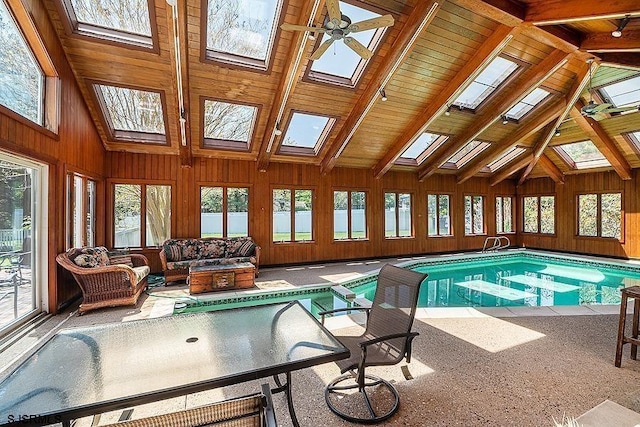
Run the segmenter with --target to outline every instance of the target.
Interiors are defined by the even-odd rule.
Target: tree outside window
[[[429,194],[427,197],[427,206],[428,236],[451,236],[450,211],[450,196],[446,194]]]
[[[171,236],[171,186],[167,185],[114,184],[114,247],[137,247],[158,246]],[[144,217],[141,212],[145,212]]]
[[[67,231],[66,229],[67,248],[89,246],[94,246],[95,242],[96,222],[95,224],[96,183],[95,181],[80,175],[71,173],[67,175]]]
[[[389,238],[396,237],[412,237],[412,221],[411,194],[407,193],[385,193],[385,237]]]
[[[249,192],[249,188],[215,187],[209,187],[203,186],[201,189],[201,237],[241,237],[248,236],[248,214]]]
[[[472,196],[465,196],[465,235],[476,235],[484,233],[484,196],[476,195]]]
[[[622,239],[622,200],[621,193],[600,193],[598,194],[582,194],[578,195],[578,211],[577,215],[578,225],[578,235],[589,237],[601,237]]]
[[[513,226],[513,212],[512,208],[513,204],[512,202],[513,198],[509,196],[496,196],[496,233],[511,233],[514,231]]]
[[[525,196],[523,199],[523,233],[555,234],[555,196]]]

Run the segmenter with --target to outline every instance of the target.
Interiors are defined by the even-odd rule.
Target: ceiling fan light
[[[615,38],[620,38],[622,36],[622,32],[620,30],[616,29],[617,30],[612,31],[611,35]]]
[[[380,90],[381,100],[383,101],[387,101],[388,98],[387,98],[385,90],[382,87]]]
[[[559,136],[561,135],[560,129],[558,127],[555,131],[554,136],[558,137]]]
[[[508,119],[504,114],[502,117],[502,124],[504,125],[508,124],[509,120]]]

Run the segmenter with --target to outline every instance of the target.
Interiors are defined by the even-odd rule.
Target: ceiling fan
[[[640,111],[640,105],[632,106],[615,107],[608,103],[597,104],[593,99],[592,88],[592,63],[594,62],[594,58],[590,58],[586,60],[589,65],[589,102],[581,108],[581,115],[598,120],[604,118],[604,113],[619,113],[627,111],[636,110]]]
[[[323,33],[331,37],[324,42],[314,51],[310,57],[311,60],[318,60],[336,40],[341,40],[351,49],[357,54],[364,59],[370,59],[374,53],[357,40],[348,34],[379,28],[392,26],[394,23],[394,19],[390,14],[353,23],[349,17],[341,13],[339,6],[339,0],[326,0],[328,15],[325,19],[322,27],[309,27],[284,23],[280,26],[284,30],[305,31],[309,31],[313,33]]]

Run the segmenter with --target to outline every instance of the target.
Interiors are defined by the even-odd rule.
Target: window
[[[355,86],[361,76],[368,61],[362,58],[357,54],[342,41],[338,40],[331,45],[330,50],[312,63],[308,73],[309,79],[351,87]],[[374,53],[386,29],[386,27],[348,34]],[[364,20],[380,17],[382,15],[342,1],[339,2],[341,12],[350,18],[353,24]],[[316,44],[315,49],[330,38],[328,34],[324,34]]]
[[[637,104],[640,100],[640,75],[611,84],[606,85],[599,90],[606,102],[610,103],[615,107],[623,107]]]
[[[396,162],[396,164],[419,165],[445,142],[449,138],[447,136],[425,132],[412,143],[400,156]]]
[[[366,193],[362,191],[334,191],[334,240],[357,239],[367,239],[366,209]]]
[[[0,103],[16,113],[39,125],[43,125],[44,89],[44,74],[23,35],[12,16],[4,1],[0,0]]]
[[[94,84],[95,93],[102,111],[108,133],[112,139],[125,142],[141,142],[165,144],[166,140],[163,96],[158,92],[153,92],[135,89],[98,84]]]
[[[615,238],[621,239],[622,235],[621,231],[622,219],[622,203],[621,193],[602,193],[600,194],[582,194],[578,195],[578,236]]]
[[[385,193],[385,237],[389,238],[396,237],[410,237],[413,235],[412,228],[412,199],[411,194],[405,193],[397,193]]]
[[[486,99],[518,69],[518,64],[502,56],[498,56],[477,76],[453,103],[455,105],[461,108],[466,108],[474,110]]]
[[[283,141],[278,152],[283,153],[303,155],[317,155],[326,139],[336,119],[325,116],[297,112],[293,112],[283,137]]]
[[[496,196],[496,233],[514,233],[513,220],[513,202],[512,204],[513,198],[510,196]]]
[[[249,188],[215,187],[202,186],[200,190],[201,218],[201,228],[200,233],[201,237],[241,237],[248,236],[248,222]]]
[[[206,48],[205,55],[207,59],[264,71],[268,69],[273,44],[282,6],[282,0],[207,0],[207,13],[203,15],[203,21],[202,28],[207,28],[204,32],[206,39]]]
[[[450,209],[450,196],[446,194],[427,194],[427,214],[428,228],[427,232],[428,236],[451,236]]]
[[[294,242],[309,241],[313,240],[313,211],[312,207],[313,203],[313,191],[306,189],[273,189],[273,242]]]
[[[204,134],[204,145],[212,147],[242,150],[246,151],[250,149],[250,144],[252,137],[252,133],[257,119],[258,109],[256,106],[225,102],[221,101],[204,99],[204,104],[203,124]]]
[[[462,168],[463,166],[474,158],[483,151],[491,145],[489,143],[475,140],[473,140],[461,148],[448,159],[444,166],[444,167],[448,167],[458,169]]]
[[[78,174],[71,173],[67,175],[67,230],[66,234],[67,238],[67,249],[72,247],[95,246],[96,220],[96,181]]]
[[[487,165],[487,167],[492,174],[510,162],[521,154],[527,150],[521,147],[512,147],[504,152],[501,156]]]
[[[574,169],[585,169],[590,168],[611,166],[609,162],[593,143],[592,141],[588,140],[580,142],[572,143],[553,147],[554,149],[569,166]]]
[[[512,108],[505,114],[508,119],[519,120],[534,109],[537,106],[543,103],[550,96],[550,92],[541,88],[536,88]]]
[[[152,32],[148,0],[62,0],[66,15],[73,32],[81,35],[140,46],[149,48],[153,47]]]
[[[484,234],[484,196],[476,195],[473,196],[469,195],[464,197],[465,209],[465,235],[473,235]]]
[[[555,234],[555,196],[525,196],[523,199],[523,232],[527,233],[550,234]]]
[[[171,186],[167,185],[127,184],[114,184],[114,247],[141,247],[158,246],[171,237]]]

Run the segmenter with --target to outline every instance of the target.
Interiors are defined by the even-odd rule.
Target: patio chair
[[[216,426],[241,427],[245,426],[258,427],[277,427],[270,390],[268,383],[261,386],[261,392],[247,396],[223,401],[199,407],[166,414],[111,424],[106,427],[179,427]]]
[[[399,408],[399,396],[395,387],[388,381],[364,372],[367,366],[395,365],[405,358],[410,363],[412,340],[420,334],[411,331],[416,309],[420,286],[427,275],[422,273],[386,264],[380,271],[374,298],[371,308],[355,307],[332,310],[320,313],[323,323],[325,315],[342,311],[365,310],[367,314],[366,330],[359,336],[336,336],[338,340],[351,351],[351,357],[336,362],[343,375],[333,380],[325,389],[325,399],[330,409],[340,417],[350,422],[371,423],[381,422],[392,416]]]
[[[74,248],[60,254],[56,258],[57,262],[72,274],[82,291],[83,301],[79,308],[79,313],[83,314],[87,311],[104,307],[109,307],[125,305],[136,305],[138,298],[147,286],[148,275],[150,271],[147,258],[138,254],[131,254],[127,256],[130,260],[130,265],[122,264],[109,264],[108,260],[104,263],[81,265],[74,261],[74,255],[79,253],[83,255],[92,256],[103,253],[106,257],[106,249],[102,247],[97,248]]]

